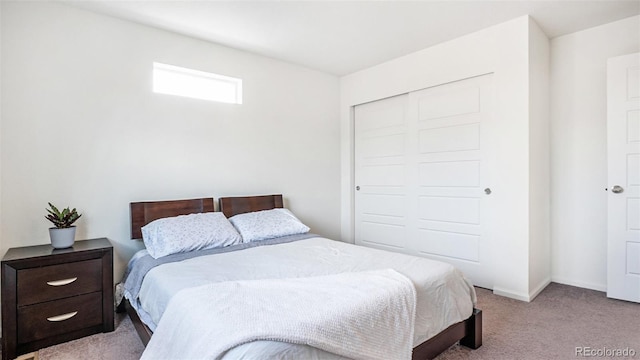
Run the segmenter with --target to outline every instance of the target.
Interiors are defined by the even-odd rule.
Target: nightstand
[[[113,267],[113,247],[106,238],[75,241],[73,247],[66,249],[55,249],[49,245],[44,245],[10,248],[1,261],[2,341],[2,360],[10,360],[21,354],[28,353],[45,347],[101,332],[109,332],[114,330]]]

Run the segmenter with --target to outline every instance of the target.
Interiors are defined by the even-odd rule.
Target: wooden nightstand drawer
[[[101,259],[88,260],[65,264],[47,266],[22,270],[18,270],[17,275],[17,300],[18,306],[21,306],[59,299],[71,296],[89,293],[102,290],[102,263]]]
[[[18,322],[18,337],[19,343],[25,343],[101,324],[103,320],[102,315],[102,292],[93,293],[18,308],[17,314]]]

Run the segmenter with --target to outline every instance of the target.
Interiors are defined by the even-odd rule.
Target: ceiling
[[[62,0],[66,3],[89,10],[171,31],[238,49],[282,60],[340,76],[351,73],[520,16],[529,14],[551,38],[640,14],[640,0],[614,0],[584,1],[580,0],[534,1],[295,1],[115,1],[96,0],[90,1]]]

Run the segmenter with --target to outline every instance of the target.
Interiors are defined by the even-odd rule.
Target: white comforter
[[[473,287],[456,268],[445,263],[408,255],[383,251],[317,237],[289,243],[252,248],[239,251],[199,257],[180,262],[161,265],[149,271],[144,280],[139,295],[141,313],[152,330],[159,321],[173,296],[183,289],[221,282],[254,279],[279,279],[315,276],[386,269],[394,269],[411,280],[416,288],[416,313],[413,346],[418,345],[453,324],[469,317],[476,300]],[[328,353],[299,345],[285,345],[269,341],[258,341],[235,348],[227,353],[228,358],[254,359],[256,354],[264,354],[269,351],[280,351],[282,358],[327,358]]]
[[[216,283],[182,290],[172,299],[141,359],[220,359],[228,350],[256,340],[273,340],[288,343],[304,344],[346,357],[377,360],[410,360],[412,355],[415,312],[415,290],[411,281],[392,269],[292,279],[271,279]]]

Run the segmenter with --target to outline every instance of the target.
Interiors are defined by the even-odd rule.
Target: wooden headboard
[[[214,202],[213,198],[202,198],[198,199],[162,201],[138,202],[130,203],[131,227],[131,239],[142,239],[141,227],[156,219],[181,215],[185,215],[193,213],[210,212],[214,212]]]
[[[249,196],[247,197],[224,197],[219,199],[220,212],[221,210],[227,218],[237,214],[279,208],[283,208],[283,198],[281,194],[277,194],[275,195]]]

